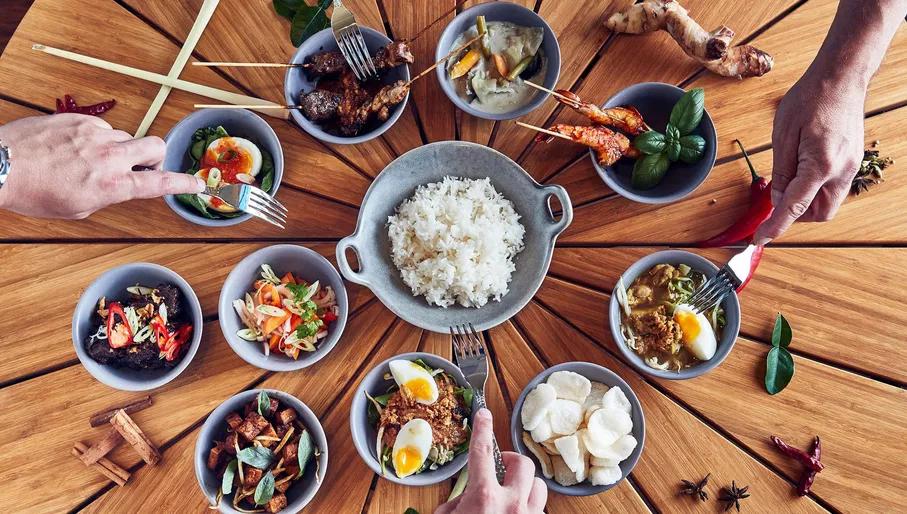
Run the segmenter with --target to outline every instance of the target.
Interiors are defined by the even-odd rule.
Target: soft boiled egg
[[[236,137],[222,137],[211,142],[204,153],[199,169],[212,168],[218,168],[221,172],[221,180],[229,184],[242,182],[252,183],[262,168],[262,153],[256,145],[247,139]]]
[[[424,420],[416,418],[411,420],[402,426],[396,438],[392,452],[393,463],[396,475],[401,478],[409,476],[420,470],[429,454],[433,438],[431,425]]]
[[[717,347],[716,337],[711,325],[704,314],[695,312],[691,305],[681,304],[674,309],[673,319],[681,327],[683,344],[697,359],[705,361],[711,359],[715,354]]]
[[[431,404],[438,400],[439,393],[437,384],[431,374],[424,368],[418,364],[407,360],[394,360],[389,363],[390,372],[394,380],[404,394],[422,404]]]

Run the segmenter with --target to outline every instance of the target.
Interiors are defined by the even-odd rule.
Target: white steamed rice
[[[423,295],[428,303],[447,308],[456,302],[465,307],[482,307],[491,298],[498,302],[508,291],[508,285],[515,267],[514,258],[522,250],[525,231],[511,202],[496,191],[488,178],[477,180],[447,176],[442,181],[418,187],[413,196],[398,206],[396,214],[388,217],[388,233],[390,238],[392,258],[404,281],[416,295]]]

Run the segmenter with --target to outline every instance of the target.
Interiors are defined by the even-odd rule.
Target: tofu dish
[[[310,433],[300,420],[296,410],[269,396],[266,391],[262,391],[244,407],[243,412],[230,412],[226,418],[226,435],[223,441],[215,441],[208,455],[207,468],[215,473],[221,482],[215,505],[219,505],[222,498],[230,497],[232,507],[242,512],[261,512],[276,513],[287,507],[288,502],[286,493],[293,485],[304,477],[307,466],[314,457],[316,467],[320,450],[315,447]]]
[[[388,467],[400,478],[439,468],[468,450],[470,431],[469,420],[472,406],[473,392],[471,388],[459,387],[453,378],[441,369],[433,369],[420,359],[412,360],[394,360],[389,363],[389,373],[384,376],[387,381],[393,379],[394,383],[385,394],[373,397],[366,392],[369,402],[368,422],[377,429],[376,455],[380,463],[382,476],[388,473]]]
[[[100,364],[121,368],[129,368],[137,370],[150,370],[172,368],[182,360],[192,335],[193,324],[184,319],[182,292],[172,284],[161,283],[155,287],[137,285],[126,288],[124,296],[117,300],[100,297],[93,319],[97,329],[85,341],[86,350],[90,357]]]
[[[692,269],[686,265],[658,264],[638,276],[627,289],[621,279],[616,290],[617,298],[621,306],[621,328],[626,344],[643,359],[648,366],[656,369],[677,371],[711,359],[716,352],[718,341],[726,324],[724,308],[719,304],[707,313],[698,313],[686,302],[706,280],[704,273]]]

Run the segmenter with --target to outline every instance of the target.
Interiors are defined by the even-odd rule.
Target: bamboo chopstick
[[[258,62],[219,62],[197,61],[190,63],[194,66],[213,67],[258,67],[283,68],[302,67],[303,63],[280,63]]]
[[[578,106],[579,102],[557,92],[535,83],[524,79],[524,83],[532,87],[537,89],[548,93],[558,98],[563,100],[573,106]]]
[[[59,57],[114,72],[192,93],[233,104],[246,104],[255,105],[255,110],[273,117],[288,119],[290,113],[286,110],[280,110],[275,113],[275,107],[280,105],[270,101],[219,89],[178,79],[174,79],[164,75],[103,60],[40,44],[34,44],[32,49]]]
[[[551,136],[572,141],[572,139],[566,135],[562,134],[546,129],[525,123],[517,121],[515,123],[520,126],[534,130],[543,133],[547,134]]]

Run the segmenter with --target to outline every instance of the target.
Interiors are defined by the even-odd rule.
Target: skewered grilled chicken
[[[410,88],[405,81],[401,80],[389,85],[382,87],[371,99],[362,104],[348,120],[344,120],[341,126],[342,131],[350,130],[352,134],[356,133],[366,124],[373,115],[380,121],[384,121],[388,119],[391,107],[400,103],[404,100]]]
[[[569,100],[559,97],[555,97],[559,102],[568,106],[587,117],[595,124],[608,126],[620,129],[632,135],[637,135],[649,129],[638,110],[633,107],[616,107],[603,109],[593,104],[582,101],[579,96],[572,92],[565,90],[557,90],[558,93]]]
[[[338,74],[349,68],[345,59],[340,51],[323,51],[311,55],[306,58],[302,67],[309,79],[325,76]],[[404,64],[410,64],[414,62],[414,58],[406,41],[399,40],[392,42],[376,51],[372,59],[377,71],[386,70]]]
[[[627,137],[604,126],[577,126],[561,124],[556,124],[547,129],[569,137],[575,142],[592,148],[597,154],[599,163],[603,166],[611,166],[623,156],[634,158],[640,157],[639,151],[631,145]],[[553,137],[540,134],[535,139],[539,142],[549,142]]]

